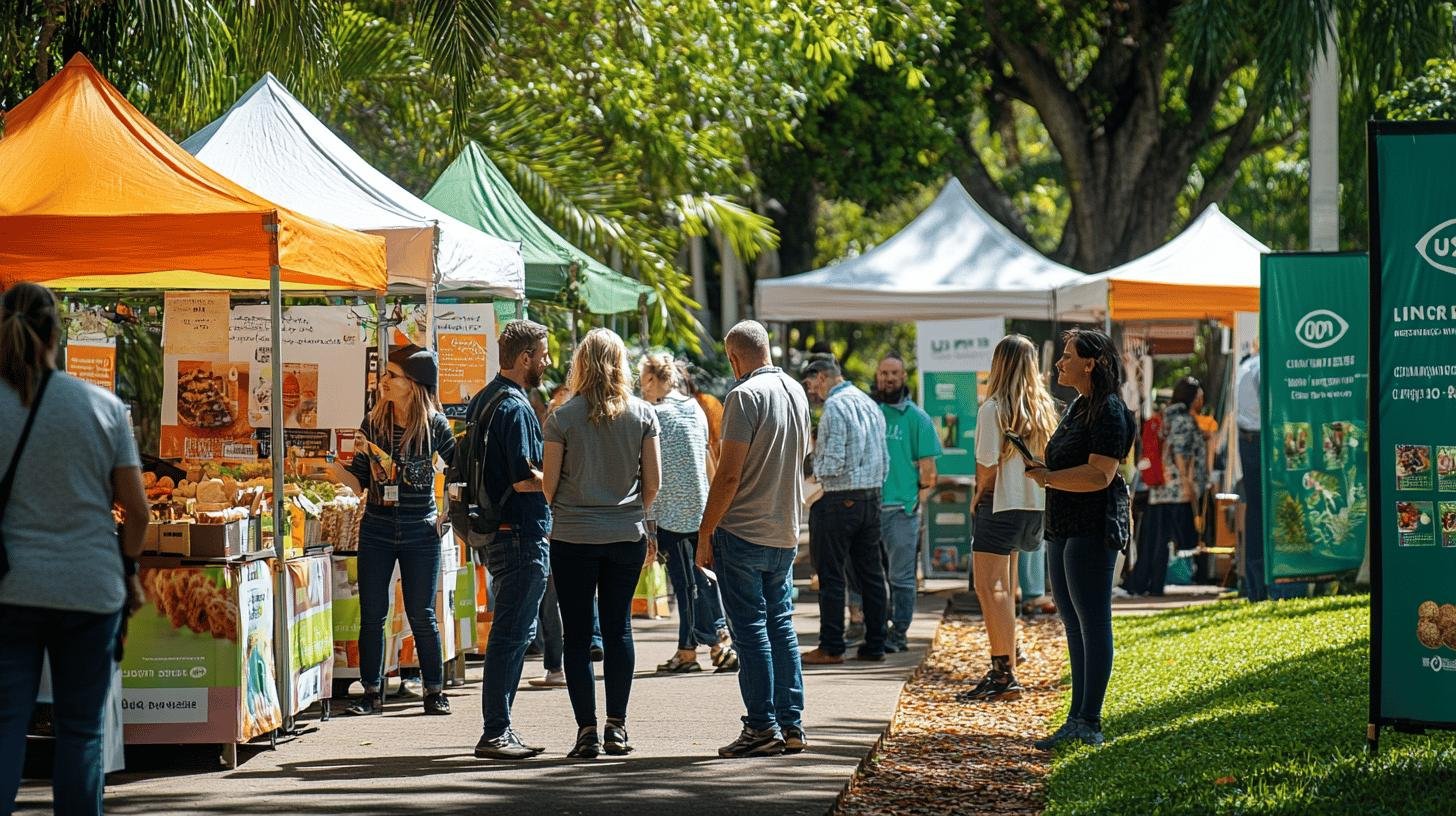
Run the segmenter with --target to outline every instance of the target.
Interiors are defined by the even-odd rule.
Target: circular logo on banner
[[[1451,219],[1437,225],[1422,236],[1415,247],[1422,258],[1434,267],[1448,273],[1456,274],[1456,254],[1456,219]]]
[[[1339,341],[1348,330],[1348,323],[1338,314],[1327,309],[1318,309],[1310,312],[1301,318],[1295,326],[1296,338],[1303,344],[1312,349],[1320,349],[1328,347]]]

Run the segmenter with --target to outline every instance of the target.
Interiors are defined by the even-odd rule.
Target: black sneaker
[[[1082,727],[1080,721],[1073,717],[1069,717],[1067,721],[1052,734],[1039,740],[1034,741],[1033,746],[1039,750],[1048,751],[1071,738]]]
[[[589,653],[591,661],[596,662],[602,662],[604,659],[604,651],[602,647],[598,646],[591,646]]]
[[[379,692],[367,692],[357,697],[344,708],[343,713],[352,716],[366,716],[382,714],[384,710]]]
[[[534,757],[541,752],[541,748],[525,745],[514,731],[508,728],[505,732],[494,738],[482,738],[477,744],[474,750],[474,757],[485,759],[493,759],[514,760]]]
[[[758,731],[745,727],[738,738],[732,743],[719,749],[719,756],[725,758],[741,758],[779,755],[785,752],[786,744],[778,731],[772,728]]]
[[[856,652],[855,659],[859,661],[870,662],[882,662],[886,659],[884,651],[874,652],[866,651],[863,647]]]
[[[993,669],[986,674],[974,689],[957,695],[957,701],[965,703],[972,703],[1016,700],[1022,696],[1024,690],[1011,672],[999,672]]]
[[[593,759],[598,757],[601,750],[601,743],[596,728],[592,726],[585,726],[579,729],[578,736],[574,748],[566,755],[570,758]]]
[[[790,726],[782,729],[784,742],[784,753],[791,754],[799,753],[805,750],[809,744],[805,735],[803,728],[799,726]]]
[[[451,708],[448,699],[443,692],[435,692],[426,694],[423,704],[425,714],[430,715],[451,715]]]
[[[627,732],[624,725],[614,723],[609,721],[604,727],[604,750],[608,755],[617,756],[622,756],[632,752],[633,748],[628,739]]]

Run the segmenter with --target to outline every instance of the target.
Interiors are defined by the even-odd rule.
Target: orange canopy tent
[[[76,55],[58,74],[6,115],[4,137],[0,141],[0,285],[27,279],[57,288],[268,289],[275,264],[282,289],[322,291],[385,291],[385,240],[314,220],[277,206],[221,176],[183,150],[125,99],[84,56]]]

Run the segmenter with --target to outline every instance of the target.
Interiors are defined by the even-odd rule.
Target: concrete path
[[[921,597],[909,651],[880,663],[806,668],[806,729],[812,748],[802,755],[752,760],[718,760],[715,749],[737,737],[742,709],[735,675],[704,673],[668,677],[652,676],[652,669],[674,652],[676,622],[635,620],[638,676],[634,684],[629,729],[636,751],[628,757],[583,762],[564,758],[576,735],[565,690],[522,689],[516,701],[515,726],[527,739],[548,746],[542,757],[518,763],[480,761],[470,754],[480,732],[479,664],[471,665],[467,687],[450,691],[453,717],[425,718],[417,701],[391,702],[384,717],[303,723],[312,730],[270,750],[249,746],[242,749],[237,770],[220,770],[215,753],[196,747],[149,747],[128,752],[129,771],[112,777],[107,793],[107,812],[116,814],[299,813],[398,814],[402,813],[663,814],[825,814],[893,715],[902,685],[921,660],[944,610],[947,594],[962,583],[938,581]],[[805,590],[795,616],[805,649],[815,645],[818,627],[816,598]],[[27,782],[20,797],[21,813],[49,810],[49,783]],[[540,657],[528,658],[526,678],[540,674]]]

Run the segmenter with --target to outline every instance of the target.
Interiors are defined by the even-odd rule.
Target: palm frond
[[[452,129],[457,136],[462,133],[470,98],[486,68],[491,62],[492,50],[499,32],[499,11],[496,0],[427,0],[420,3],[420,11],[417,19],[418,39],[424,47],[425,54],[436,67],[451,78],[453,103]]]

